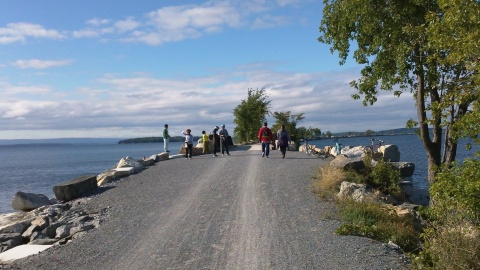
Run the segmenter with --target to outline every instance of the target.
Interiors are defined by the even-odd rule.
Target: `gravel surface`
[[[301,152],[287,152],[287,158],[282,160],[279,151],[272,151],[269,158],[262,158],[259,150],[238,149],[229,156],[197,156],[190,160],[179,158],[160,162],[144,171],[102,188],[102,194],[92,196],[87,206],[91,211],[108,209],[105,219],[98,228],[63,246],[53,247],[39,254],[22,259],[2,267],[12,269],[407,269],[403,255],[378,242],[366,238],[351,236],[340,236],[333,234],[340,222],[329,218],[334,206],[330,203],[319,201],[310,189],[314,172],[325,161]]]

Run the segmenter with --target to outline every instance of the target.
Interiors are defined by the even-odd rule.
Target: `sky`
[[[323,5],[320,0],[246,0],[238,1],[146,0],[126,1],[112,0],[92,1],[16,0],[0,2],[0,139],[95,138],[128,138],[161,136],[164,124],[168,124],[171,136],[179,136],[183,130],[190,128],[193,135],[200,135],[202,130],[211,131],[214,126],[224,124],[231,134],[235,128],[233,110],[247,95],[248,89],[265,89],[272,112],[304,113],[305,119],[297,126],[311,127],[333,132],[379,130],[405,127],[405,123],[416,115],[412,94],[405,94],[398,98],[390,92],[381,93],[375,106],[364,107],[361,101],[350,98],[356,91],[348,84],[359,77],[361,67],[351,59],[344,65],[339,65],[338,53],[330,53],[330,47],[317,41]],[[270,124],[275,120],[267,116]]]

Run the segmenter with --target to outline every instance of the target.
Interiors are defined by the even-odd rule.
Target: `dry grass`
[[[326,165],[327,166],[320,167],[317,172],[315,176],[315,180],[312,185],[313,192],[317,194],[323,199],[329,198],[333,198],[336,193],[338,193],[341,182],[346,181],[346,176],[345,172],[341,169]]]

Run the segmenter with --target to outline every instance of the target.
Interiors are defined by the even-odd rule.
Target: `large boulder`
[[[415,168],[415,164],[411,162],[388,162],[396,168],[400,170],[401,177],[410,177],[413,175]]]
[[[154,165],[156,161],[156,154],[153,159],[151,156],[150,158],[146,158],[137,160],[138,163],[144,167],[148,167]]]
[[[0,227],[0,234],[7,233],[17,233],[21,234],[29,227],[31,223],[31,222],[36,219],[32,217],[31,218],[27,218],[22,220],[6,222],[5,224],[1,224]]]
[[[23,243],[23,238],[21,234],[19,233],[3,233],[5,234],[0,234],[0,253],[19,245],[22,245]]]
[[[107,170],[100,174],[96,177],[98,187],[99,186],[100,186],[110,182],[115,179],[116,179],[127,176],[134,173],[135,172],[133,167],[120,167],[122,168],[110,169],[112,170]]]
[[[41,216],[32,221],[30,227],[21,235],[25,238],[30,238],[33,233],[44,229],[49,226],[49,221],[48,217],[45,216]]]
[[[42,194],[35,194],[31,193],[17,192],[14,197],[12,201],[11,205],[14,210],[27,211],[29,211],[45,205],[50,205],[51,203],[48,197]]]
[[[97,179],[97,185],[100,186],[109,182],[115,179],[115,175],[116,171],[114,170],[107,170],[97,176],[96,181]]]
[[[339,193],[335,196],[340,199],[346,199],[351,198],[356,201],[365,201],[367,196],[366,194],[371,193],[368,188],[366,184],[360,184],[352,183],[345,181],[344,180],[341,184]]]
[[[202,155],[203,153],[203,146],[202,148],[192,147],[192,156]],[[179,152],[179,154],[185,154],[186,152],[185,147],[183,144]]]
[[[394,205],[398,205],[398,201],[390,195],[386,195],[379,191],[371,189],[370,187],[365,184],[361,184],[346,182],[348,181],[343,181],[341,184],[339,193],[336,195],[338,199],[352,199],[357,202],[372,202],[385,203]]]
[[[167,152],[163,152],[159,154],[157,154],[157,161],[161,161],[168,160],[169,158],[169,153]]]
[[[75,179],[61,183],[53,187],[53,191],[57,199],[61,201],[69,201],[73,199],[78,198],[83,194],[94,190],[98,188],[96,176],[82,176]]]
[[[335,159],[331,161],[330,165],[334,167],[340,168],[344,170],[352,169],[358,172],[365,168],[364,162],[362,157],[350,158],[347,157],[343,155],[338,155]]]
[[[354,158],[363,157],[364,153],[363,151],[363,147],[362,146],[359,146],[351,148],[346,147],[342,149],[341,150],[341,154],[348,156],[350,158]]]
[[[131,167],[133,167],[135,172],[139,172],[143,170],[145,167],[136,160],[129,156],[126,157],[121,159],[117,165],[116,168]]]
[[[400,153],[397,146],[395,145],[383,145],[385,146],[380,146],[378,150],[380,152],[383,154],[383,160],[389,162],[399,162],[400,160]]]

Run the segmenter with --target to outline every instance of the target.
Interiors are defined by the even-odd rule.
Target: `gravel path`
[[[380,243],[366,238],[333,235],[340,222],[326,218],[335,206],[330,203],[321,202],[310,191],[314,170],[325,161],[299,152],[287,152],[287,158],[282,160],[279,151],[272,151],[270,158],[262,158],[259,150],[231,150],[231,156],[199,156],[189,160],[181,158],[160,162],[144,171],[116,183],[89,201],[88,207],[94,211],[108,208],[108,215],[100,227],[64,246],[53,247],[39,254],[11,263],[7,268],[34,269],[406,269],[401,255]]]

